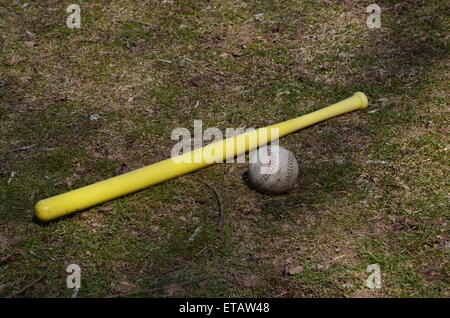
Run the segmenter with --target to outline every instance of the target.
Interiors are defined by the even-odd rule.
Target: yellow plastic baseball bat
[[[353,96],[335,104],[299,117],[273,125],[246,132],[242,134],[212,143],[206,146],[150,165],[115,177],[39,201],[35,207],[35,216],[42,221],[49,221],[96,205],[143,189],[181,175],[186,174],[236,156],[240,155],[264,145],[280,137],[325,120],[334,117],[353,111],[367,108],[368,100],[365,94],[357,91]]]

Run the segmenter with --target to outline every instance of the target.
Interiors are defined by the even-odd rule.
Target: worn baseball
[[[286,193],[292,189],[296,184],[299,174],[299,167],[294,155],[292,152],[282,147],[274,145],[262,147],[251,154],[248,175],[250,182],[256,190],[268,194],[281,194]]]

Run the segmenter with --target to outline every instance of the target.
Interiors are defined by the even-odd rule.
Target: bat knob
[[[42,221],[46,222],[52,219],[52,217],[49,212],[49,208],[48,205],[43,202],[43,200],[42,200],[38,202],[35,207],[35,213],[36,217]]]
[[[361,102],[360,110],[366,109],[368,106],[368,99],[366,95],[364,93],[360,92],[356,92],[354,95],[354,96],[359,98]]]

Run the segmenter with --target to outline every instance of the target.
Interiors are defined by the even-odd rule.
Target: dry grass
[[[371,295],[378,297],[448,297],[448,120],[448,9],[441,2],[413,1],[381,1],[383,27],[379,31],[366,28],[365,1],[174,1],[79,1],[82,11],[82,29],[73,31],[65,26],[65,5],[49,0],[32,3],[24,9],[18,1],[8,1],[0,6],[0,185],[0,256],[21,250],[10,262],[0,265],[0,295],[9,295],[36,279],[48,266],[49,274],[23,295],[33,297],[70,295],[65,285],[67,264],[76,263],[82,267],[82,288],[78,297],[99,296],[153,289],[139,296],[220,297],[226,296],[313,297],[349,296],[365,288],[366,266],[377,262],[382,268],[383,287]],[[298,187],[286,196],[270,197],[253,192],[243,180],[246,164],[218,165],[128,196],[47,225],[32,223],[32,209],[37,200],[167,158],[174,143],[169,135],[175,127],[192,128],[194,119],[202,119],[206,127],[257,127],[291,118],[347,97],[359,89],[370,96],[370,110],[337,118],[284,138],[280,143],[294,152],[302,169]],[[217,207],[215,195],[193,177],[209,181],[220,194],[224,205],[224,227],[219,236],[216,231]],[[188,240],[199,226],[203,228],[192,242]],[[301,266],[299,273],[290,276],[289,269]],[[89,120],[92,114],[100,115],[97,121]],[[8,185],[12,170],[18,173]]]

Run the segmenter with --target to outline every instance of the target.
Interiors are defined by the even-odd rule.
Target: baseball
[[[251,154],[248,175],[250,182],[256,190],[268,194],[281,194],[286,193],[294,187],[297,181],[299,174],[299,167],[294,155],[292,152],[282,147],[274,145],[260,147],[258,150]]]

